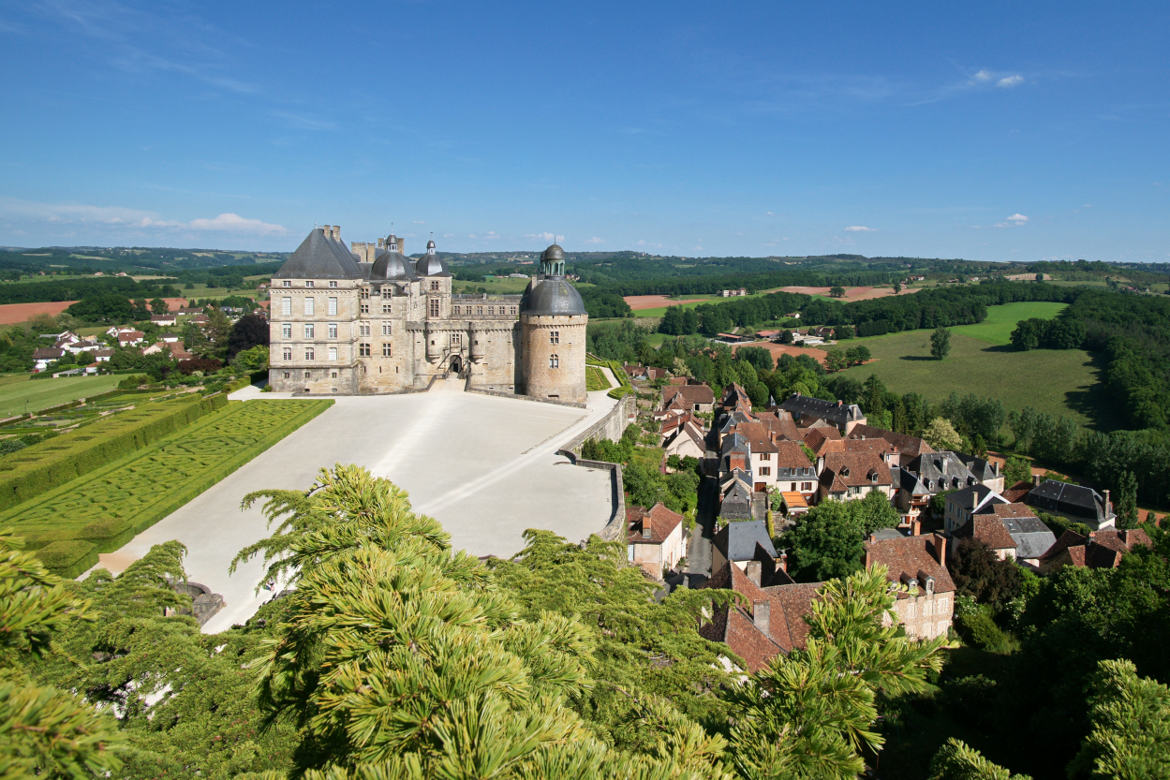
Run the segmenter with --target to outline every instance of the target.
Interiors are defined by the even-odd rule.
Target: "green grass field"
[[[988,308],[988,316],[983,322],[972,325],[965,325],[952,328],[952,333],[960,333],[992,344],[1005,345],[1010,343],[1010,334],[1020,320],[1033,318],[1052,319],[1065,308],[1067,304],[1051,302],[1016,302]]]
[[[33,380],[26,374],[0,375],[0,418],[36,411],[66,403],[84,397],[114,389],[123,376],[114,375],[79,377],[66,377],[53,379]]]
[[[496,278],[479,282],[455,281],[453,285],[453,292],[460,294],[466,294],[484,291],[490,294],[521,294],[529,283],[529,279]]]
[[[920,330],[842,342],[842,346],[866,344],[874,358],[871,362],[841,372],[862,382],[871,374],[882,380],[895,393],[919,392],[931,401],[941,401],[953,392],[999,399],[1009,411],[1029,406],[1040,411],[1069,417],[1082,426],[1107,425],[1109,421],[1101,418],[1108,406],[1099,389],[1097,371],[1088,353],[1082,350],[1035,350],[1021,352],[961,333],[957,327],[952,333],[950,354],[944,361],[930,359],[930,330]]]

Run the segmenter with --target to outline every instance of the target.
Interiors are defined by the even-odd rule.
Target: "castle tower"
[[[564,250],[554,242],[542,253],[539,275],[532,280],[523,295],[520,306],[521,348],[521,380],[523,387],[517,390],[529,396],[583,403],[586,399],[585,361],[587,316],[581,296],[565,278]]]

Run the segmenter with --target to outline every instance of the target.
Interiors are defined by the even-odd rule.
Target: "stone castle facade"
[[[586,314],[581,296],[565,278],[563,249],[554,243],[542,254],[540,271],[522,295],[459,295],[452,292],[452,276],[431,240],[422,259],[406,258],[402,240],[392,235],[373,244],[355,242],[350,249],[341,241],[339,226],[315,228],[274,276],[270,289],[270,384],[275,391],[315,394],[374,394],[426,389],[435,377],[465,377],[470,388],[521,394],[546,399],[580,403],[586,401],[585,378]]]

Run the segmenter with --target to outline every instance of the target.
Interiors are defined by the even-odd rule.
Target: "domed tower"
[[[528,396],[583,403],[586,399],[585,365],[587,316],[581,296],[565,278],[564,252],[558,244],[552,244],[542,254],[539,275],[532,280],[522,296],[520,307],[522,392]]]

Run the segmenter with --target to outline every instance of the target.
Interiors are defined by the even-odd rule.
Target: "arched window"
[[[559,356],[556,354],[552,354],[550,357],[550,368],[559,368]]]

